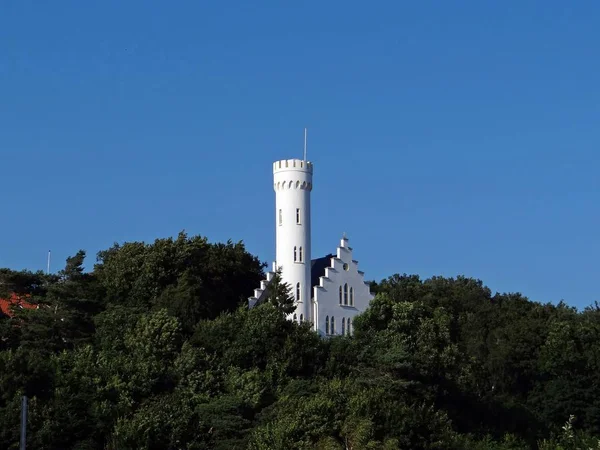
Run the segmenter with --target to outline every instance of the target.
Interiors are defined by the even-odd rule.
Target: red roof
[[[4,299],[0,298],[0,312],[10,317],[14,315],[13,311],[11,311],[11,307],[15,306],[20,307],[26,309],[37,309],[38,305],[31,304],[26,301],[21,297],[14,293],[13,293],[9,299]],[[26,295],[25,298],[29,298],[29,295]]]

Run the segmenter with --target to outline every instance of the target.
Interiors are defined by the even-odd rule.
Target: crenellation
[[[291,159],[287,160],[283,160],[277,161],[273,163],[273,172],[275,173],[285,171],[295,171],[306,172],[312,174],[313,172],[313,166],[312,162],[298,159]]]

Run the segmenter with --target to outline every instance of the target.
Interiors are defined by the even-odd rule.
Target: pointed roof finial
[[[307,159],[307,129],[305,126],[304,131],[304,161],[308,160]]]
[[[347,239],[347,237],[346,232],[343,232],[343,239]]]

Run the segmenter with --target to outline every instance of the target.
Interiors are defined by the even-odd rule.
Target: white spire
[[[307,159],[307,129],[305,126],[304,131],[304,161],[308,160]]]

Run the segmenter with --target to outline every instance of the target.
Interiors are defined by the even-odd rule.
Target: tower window
[[[351,320],[352,319],[348,318],[347,323],[347,334],[350,335],[351,333]]]
[[[326,316],[325,323],[325,334],[328,335],[330,334],[330,325],[329,316]]]
[[[293,316],[293,321],[296,322],[297,320],[297,316],[295,313]]]
[[[282,214],[282,209],[279,209],[279,225],[282,225],[283,220],[281,219],[283,219]]]
[[[300,323],[302,323],[304,319],[303,316],[303,314],[300,314]]]
[[[329,334],[335,334],[335,320],[333,315],[331,318],[330,329],[331,333]]]
[[[344,286],[344,305],[348,305],[348,285],[347,282]]]
[[[302,262],[303,260],[303,254],[302,247],[299,247],[299,262]]]
[[[295,245],[294,250],[294,262],[297,262],[297,248]]]
[[[353,287],[350,287],[350,300],[349,302],[350,306],[354,306],[354,292]]]
[[[341,285],[339,288],[339,304],[342,305],[343,303],[342,304],[343,300],[342,287]]]
[[[301,224],[300,215],[300,210],[298,207],[296,210],[296,222],[297,224]]]
[[[301,286],[299,282],[296,285],[296,301],[301,301]]]
[[[341,334],[344,335],[346,331],[346,319],[344,318],[342,318],[342,325]]]

